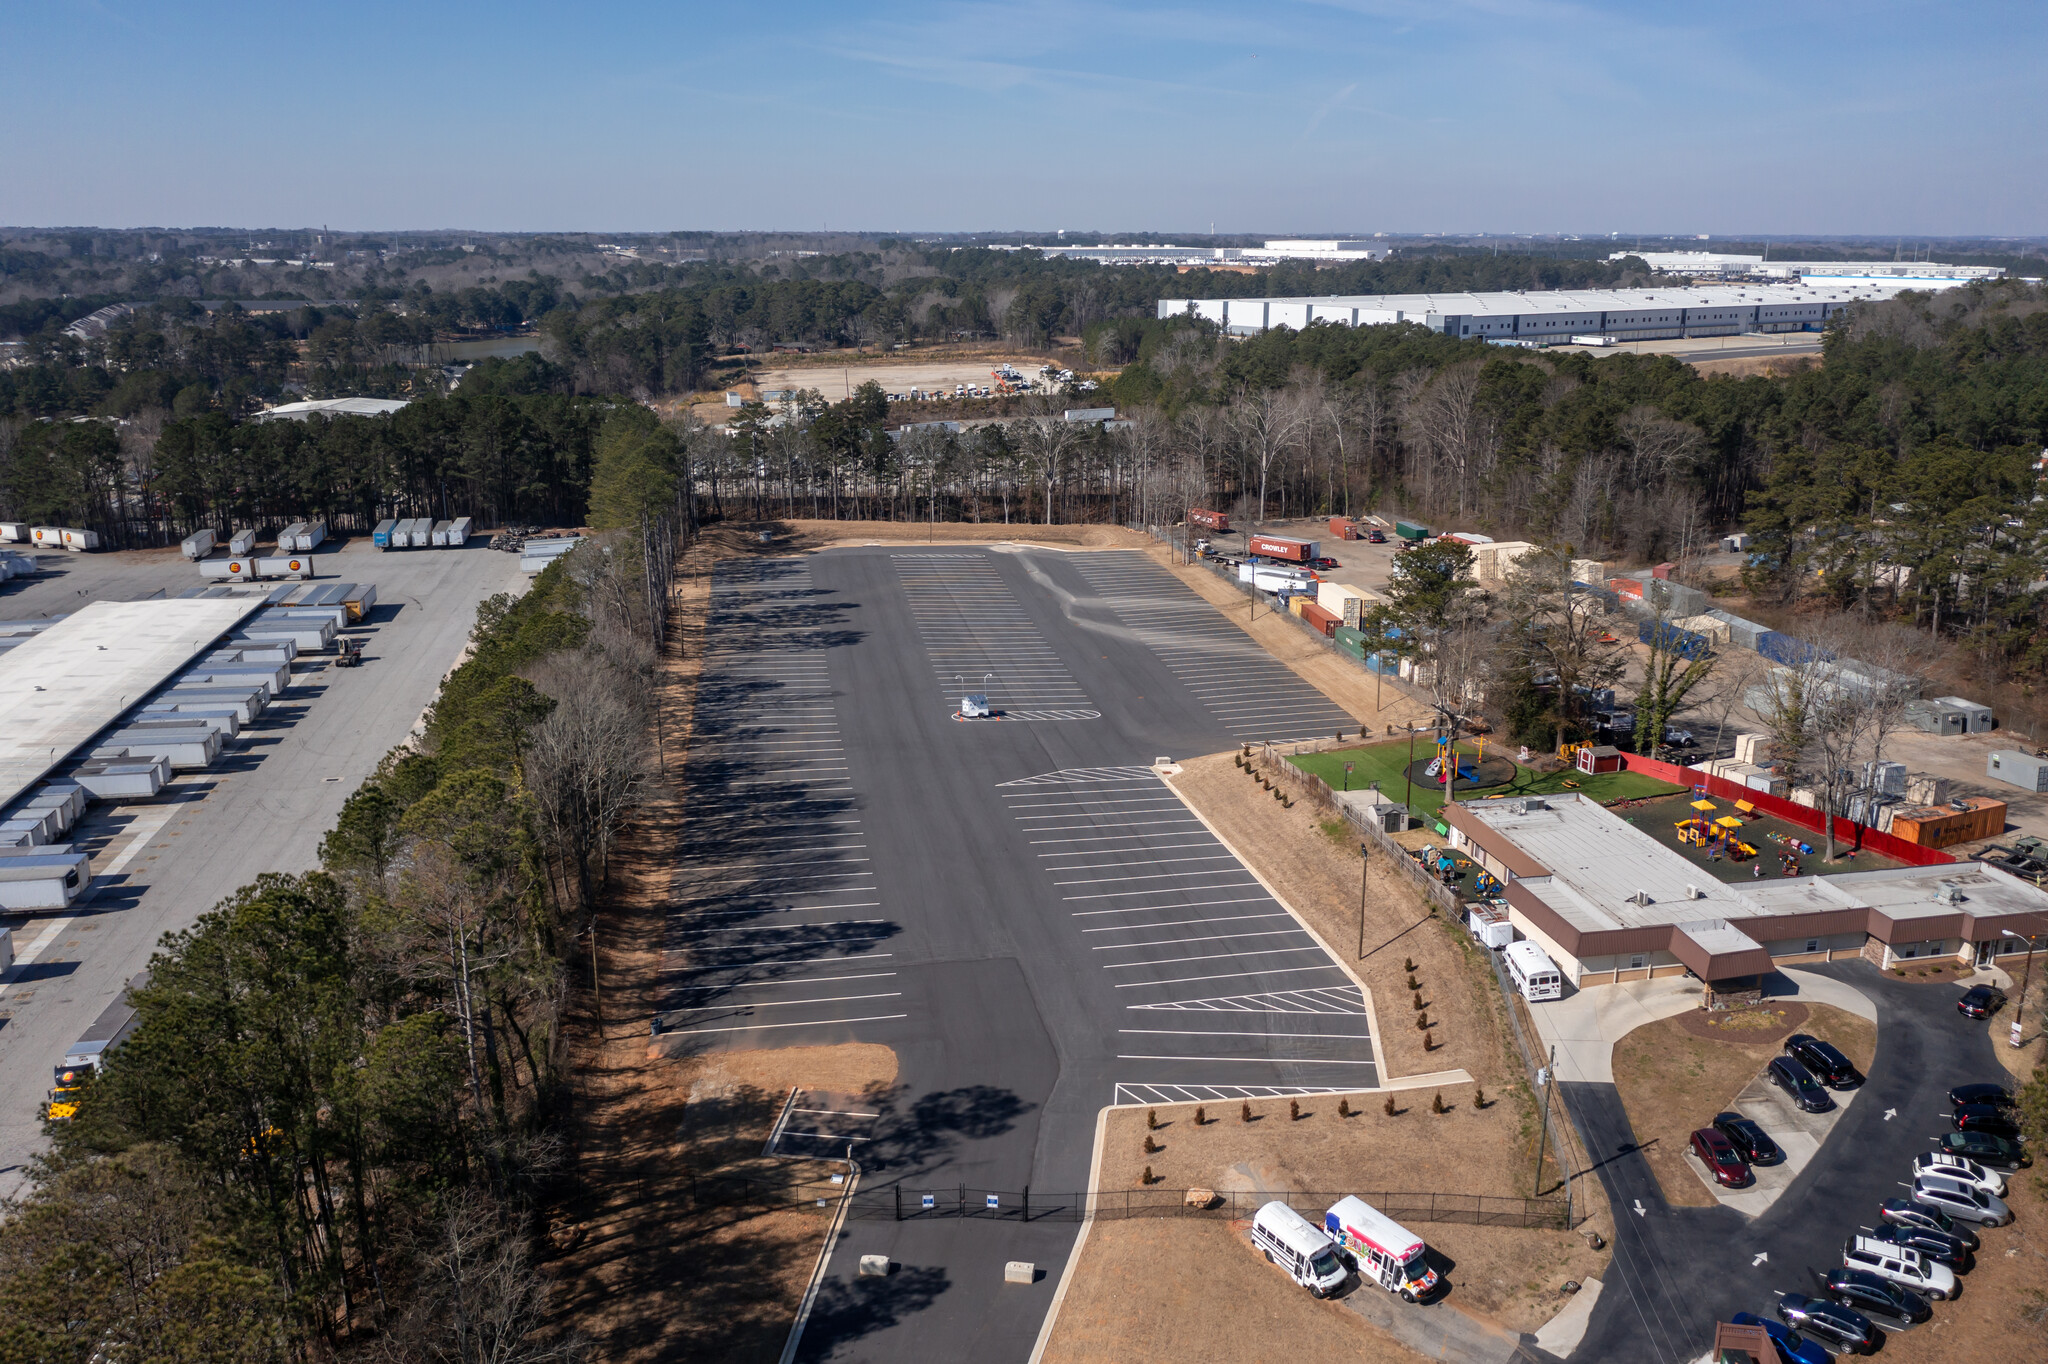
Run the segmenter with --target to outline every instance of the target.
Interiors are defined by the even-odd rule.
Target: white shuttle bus
[[[1561,972],[1534,941],[1520,940],[1507,945],[1502,951],[1511,978],[1525,1000],[1531,1003],[1561,998],[1562,993]]]
[[[1252,1240],[1268,1260],[1285,1269],[1296,1283],[1306,1287],[1318,1298],[1327,1297],[1345,1282],[1348,1272],[1332,1239],[1305,1217],[1277,1199],[1262,1206],[1253,1217]]]

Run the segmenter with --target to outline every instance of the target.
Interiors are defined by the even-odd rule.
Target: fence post
[[[1026,1182],[1022,1194],[1022,1221],[1028,1224],[1030,1220],[1029,1202],[1030,1186]]]
[[[899,1184],[893,1186],[894,1198],[894,1220],[900,1222],[902,1218],[902,1211],[901,1188]]]

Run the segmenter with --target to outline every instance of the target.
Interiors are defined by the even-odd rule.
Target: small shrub
[[[1407,985],[1412,991],[1419,990],[1420,986],[1419,981],[1411,970],[1408,978]]]
[[[1146,1154],[1154,1154],[1160,1151],[1161,1147],[1152,1136],[1148,1133],[1144,1140],[1143,1149]]]
[[[1298,1121],[1302,1116],[1298,1099],[1290,1099],[1290,1121]]]
[[[1144,1169],[1141,1175],[1141,1185],[1148,1186],[1157,1181],[1156,1177],[1151,1166],[1147,1165]]]
[[[1430,1052],[1436,1049],[1436,1045],[1433,1038],[1433,1030],[1426,1029],[1423,1044],[1426,1053]]]
[[[1348,1118],[1353,1115],[1348,1103],[1348,1099],[1340,1098],[1338,1109],[1339,1116],[1342,1118]]]
[[[1156,1110],[1148,1110],[1147,1117],[1147,1124],[1148,1130],[1156,1130],[1159,1126],[1159,1122]]]
[[[1482,1086],[1475,1085],[1473,1104],[1476,1109],[1484,1109],[1487,1105],[1487,1100]]]
[[[1248,1101],[1241,1102],[1241,1122],[1248,1123],[1252,1121],[1253,1117],[1252,1111]]]
[[[1386,1096],[1384,1103],[1384,1112],[1389,1116],[1395,1116],[1398,1111],[1395,1098],[1391,1093]]]
[[[1415,964],[1411,958],[1404,958],[1404,964],[1403,969],[1411,974],[1417,969]]]
[[[1423,1011],[1426,1008],[1419,990],[1415,990],[1412,995],[1412,1007],[1419,1012]]]
[[[1193,1120],[1194,1124],[1198,1127],[1205,1125],[1207,1122],[1205,1106],[1198,1106],[1194,1113]]]
[[[1420,1030],[1428,1030],[1431,1026],[1428,1020],[1426,1012],[1420,1012],[1417,1014],[1416,1025]]]
[[[1434,1094],[1431,1105],[1432,1113],[1442,1115],[1448,1111],[1443,1101],[1440,1091]]]

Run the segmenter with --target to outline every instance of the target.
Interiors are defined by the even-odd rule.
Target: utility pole
[[[1360,906],[1359,929],[1359,959],[1363,961],[1365,954],[1365,935],[1367,883],[1367,871],[1369,863],[1369,849],[1366,843],[1360,842],[1361,860]]]
[[[2023,968],[2023,978],[2018,1000],[2014,1003],[2014,1013],[2010,1031],[2010,1044],[2014,1049],[2022,1046],[2024,1007],[2030,982],[2033,947],[2031,934],[2024,937],[2009,930],[2002,930],[2002,936],[2020,939],[2026,945],[2026,958]]]
[[[1408,749],[1407,762],[1404,768],[1404,779],[1406,783],[1406,803],[1412,813],[1413,792],[1412,769],[1414,757],[1413,743],[1415,728],[1411,721],[1406,727],[1408,734]]]
[[[1540,1182],[1549,1122],[1551,1091],[1554,1087],[1555,1063],[1555,1045],[1550,1049],[1549,1066],[1539,1070],[1537,1078],[1539,1086],[1543,1089],[1543,1103],[1539,1133],[1539,1146],[1536,1158],[1535,1175],[1532,1187],[1532,1197],[1541,1197]]]

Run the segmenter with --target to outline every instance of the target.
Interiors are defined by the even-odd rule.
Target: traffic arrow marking
[[[1639,1198],[1634,1201],[1633,1211],[1639,1216],[1646,1216],[1646,1209]]]
[[[1760,1266],[1768,1261],[1768,1255],[1764,1252],[1760,1252],[1753,1257],[1752,1267]]]
[[[1884,1121],[1889,1121],[1895,1116],[1897,1111],[1894,1107],[1886,1110],[1883,1115]]]

